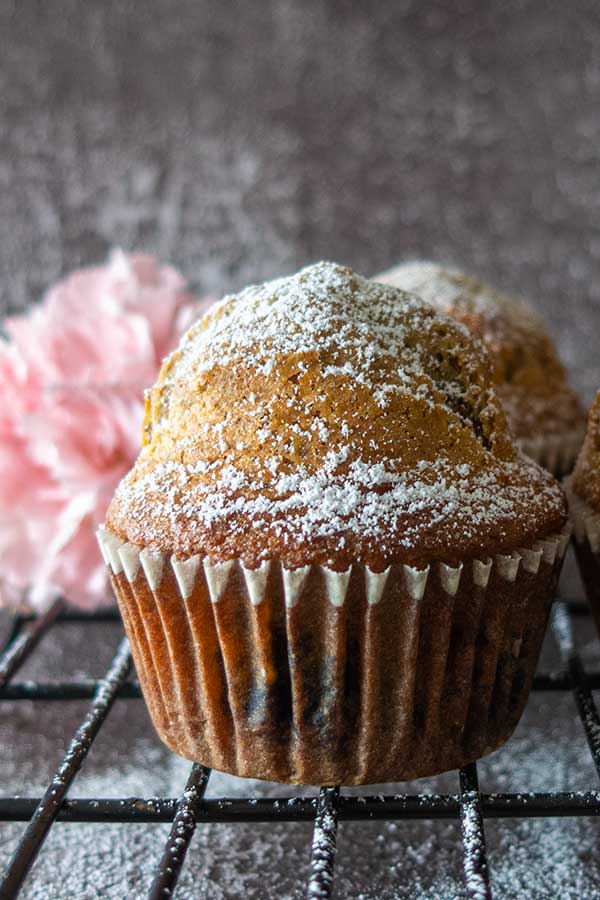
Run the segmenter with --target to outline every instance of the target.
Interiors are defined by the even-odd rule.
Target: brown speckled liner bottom
[[[249,573],[239,561],[220,567],[195,558],[181,565],[149,550],[141,552],[104,531],[101,542],[112,577],[146,702],[159,736],[176,754],[236,775],[297,783],[356,784],[405,780],[453,769],[497,748],[509,737],[519,720],[528,697],[568,537],[565,533],[538,543],[534,548],[483,562],[470,562],[456,569],[434,564],[424,574],[404,566],[392,566],[386,576],[374,576],[360,564],[342,576],[316,566],[294,576],[275,562]]]
[[[568,475],[572,470],[585,436],[585,429],[576,429],[566,434],[547,435],[540,437],[527,439],[521,438],[517,441],[523,452],[544,468],[551,472],[558,478]]]
[[[591,549],[589,542],[586,540],[581,541],[575,540],[574,547],[579,569],[586,594],[599,635],[600,633],[600,552],[594,553]]]
[[[569,502],[569,510],[574,532],[574,548],[583,584],[599,634],[600,634],[600,515],[585,503],[572,489],[571,480],[565,481],[565,489]]]

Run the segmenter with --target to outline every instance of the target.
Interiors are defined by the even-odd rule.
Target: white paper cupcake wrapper
[[[281,571],[286,607],[291,608],[296,605],[311,567],[307,566],[297,569],[288,569],[278,562],[266,560],[256,569],[247,568],[240,559],[214,563],[207,557],[193,556],[185,560],[178,560],[175,556],[152,549],[142,549],[115,536],[104,527],[99,527],[97,536],[103,558],[115,576],[123,572],[130,583],[135,581],[141,566],[151,589],[155,592],[160,586],[165,568],[171,568],[182,600],[187,600],[193,592],[197,577],[204,576],[212,603],[219,602],[234,566],[243,574],[249,601],[256,607],[264,600],[268,574],[271,565],[279,567]],[[543,558],[551,566],[557,558],[562,559],[570,539],[571,529],[566,527],[561,533],[535,542],[531,548],[520,548],[508,555],[498,554],[492,559],[471,561],[473,583],[482,589],[487,586],[493,565],[500,578],[508,582],[515,582],[520,566],[529,573],[536,574]],[[465,564],[453,567],[440,562],[419,570],[404,564],[399,567],[402,571],[407,591],[414,600],[422,599],[429,579],[437,578],[445,593],[453,597],[458,591]],[[322,572],[328,588],[327,597],[334,606],[343,606],[352,568],[339,572],[323,566],[316,566]],[[379,573],[361,565],[360,569],[364,571],[366,596],[369,604],[376,604],[381,600],[392,566]],[[594,516],[594,533],[600,541],[600,516]],[[587,524],[591,528],[593,523],[588,519]]]
[[[120,605],[147,705],[160,737],[176,752],[193,760],[238,775],[293,782],[355,784],[409,779],[454,768],[498,747],[512,733],[526,702],[569,534],[569,529],[514,552],[452,566],[437,562],[424,569],[394,564],[380,574],[358,563],[341,573],[319,565],[290,570],[274,559],[250,570],[238,559],[220,563],[196,555],[182,561],[155,550],[138,548],[101,529],[99,540]]]

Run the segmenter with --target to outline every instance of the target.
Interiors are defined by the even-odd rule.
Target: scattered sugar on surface
[[[436,821],[339,823],[334,896],[339,900],[463,900],[464,895],[459,821]],[[219,825],[197,828],[176,896],[213,900],[303,900],[308,877],[312,832],[309,822],[295,825]],[[168,834],[168,825],[55,825],[23,890],[23,900],[47,900],[50,885],[52,900],[142,900],[146,895]],[[600,894],[600,868],[597,862],[600,822],[592,818],[549,820],[485,820],[492,884],[496,897],[532,900],[591,900]],[[479,764],[480,780],[483,791],[574,790],[594,788],[598,783],[572,699],[567,695],[533,695],[521,725],[508,745]],[[142,703],[119,701],[114,707],[70,793],[74,797],[179,796],[186,782],[191,764],[170,754],[156,739]],[[73,703],[58,716],[55,704],[23,703],[7,704],[0,725],[0,742],[5,750],[0,775],[0,792],[7,797],[17,789],[26,796],[39,795],[85,711],[86,703]],[[307,791],[214,773],[206,796],[268,796],[284,798]],[[453,773],[400,785],[374,785],[365,790],[370,794],[409,793],[457,793],[457,776]],[[99,648],[89,642],[90,630],[73,625],[64,628],[73,664],[97,653]],[[585,646],[590,669],[599,666],[598,642],[587,619],[578,623],[577,646]],[[25,825],[3,825],[0,838],[0,866],[6,863]],[[554,669],[559,663],[550,640],[544,665]],[[366,792],[361,788],[347,791],[355,795]],[[80,634],[79,648],[70,642]],[[53,653],[62,650],[51,642]]]
[[[485,847],[484,834],[480,817],[478,800],[477,795],[473,793],[462,799],[461,804],[461,827],[463,839],[465,879],[469,892],[469,896],[477,900],[486,900],[487,894],[484,872],[488,870],[485,860]]]
[[[377,823],[340,823],[334,893],[341,900],[462,900],[464,892],[458,821]],[[302,900],[308,876],[312,831],[308,823],[296,825],[219,825],[198,828],[189,852],[178,891],[181,897],[196,897],[200,900],[231,900],[249,897],[258,900]],[[58,825],[54,827],[22,894],[24,900],[45,900],[51,883],[55,900],[138,899],[145,897],[169,830],[167,825]],[[600,874],[595,858],[600,829],[594,819],[485,821],[494,896],[530,900],[592,900],[600,889]],[[578,724],[567,699],[548,698],[530,712],[511,744],[480,765],[483,790],[515,790],[589,787],[595,783],[584,742],[573,741]],[[183,790],[190,764],[168,753],[138,720],[118,762],[102,766],[103,752],[89,758],[91,772],[82,774],[72,796],[176,796]],[[277,796],[283,799],[304,790],[214,774],[208,796]],[[407,784],[369,787],[368,793],[457,792],[457,778],[450,774]],[[24,826],[4,825],[0,855],[5,862]],[[23,764],[15,755],[2,777],[4,794]],[[114,710],[116,735],[132,717],[128,703]],[[557,723],[548,740],[547,721],[550,714]],[[30,792],[43,787],[43,775]]]

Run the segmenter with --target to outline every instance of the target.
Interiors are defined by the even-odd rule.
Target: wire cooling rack
[[[16,616],[0,655],[0,700],[57,701],[90,700],[89,709],[42,798],[0,797],[0,821],[28,823],[0,883],[0,900],[17,897],[55,822],[172,822],[170,832],[147,895],[152,900],[172,897],[197,825],[221,822],[314,822],[311,857],[307,873],[306,898],[313,900],[332,897],[334,886],[334,868],[338,822],[343,820],[460,819],[465,896],[469,900],[488,900],[492,897],[484,828],[485,818],[512,818],[588,816],[600,815],[600,791],[509,793],[480,793],[476,762],[458,771],[458,791],[454,794],[379,795],[345,796],[338,787],[321,787],[318,797],[204,799],[211,772],[201,765],[193,765],[181,798],[84,798],[66,797],[115,701],[141,698],[139,683],[130,676],[131,660],[128,643],[124,637],[103,679],[43,682],[16,681],[20,668],[56,623],[69,621],[89,624],[119,619],[116,611],[88,614],[70,610],[59,600],[41,617]],[[581,604],[556,601],[552,616],[552,626],[563,666],[561,671],[538,673],[534,681],[533,691],[572,691],[597,773],[600,778],[600,719],[591,691],[600,687],[600,672],[587,673],[575,647],[571,617],[587,612]]]

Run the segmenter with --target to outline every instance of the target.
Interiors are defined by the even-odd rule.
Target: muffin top
[[[435,559],[451,563],[520,547],[561,528],[565,517],[564,497],[554,479],[517,453],[492,382],[489,360],[482,344],[463,327],[411,294],[360,277],[347,268],[323,261],[289,277],[249,288],[220,302],[188,331],[177,350],[164,362],[158,382],[147,396],[144,447],[132,471],[122,482],[107,514],[107,527],[123,539],[185,557],[199,552],[217,561],[240,557],[251,568],[267,558],[280,559],[289,569],[316,562],[340,570],[358,560],[380,571],[393,561],[422,566]]]
[[[475,278],[430,262],[409,262],[375,277],[380,281],[414,292],[436,307],[464,324],[470,332],[483,340],[493,360],[493,378],[514,435],[517,439],[526,440],[583,430],[585,419],[584,412],[578,397],[568,384],[565,371],[541,318],[526,304],[496,291]]]
[[[591,507],[600,514],[600,393],[599,391],[589,413],[587,430],[584,442],[581,450],[572,476],[571,485],[574,491]]]

